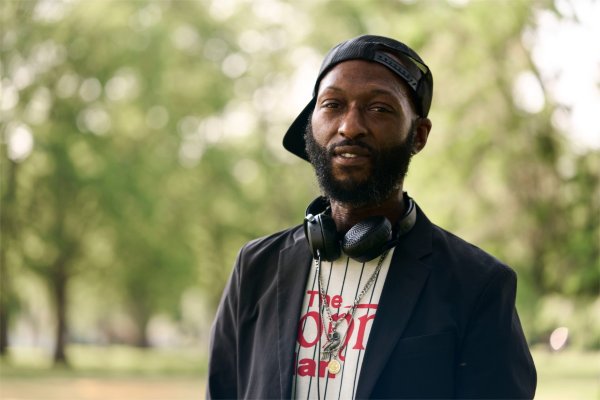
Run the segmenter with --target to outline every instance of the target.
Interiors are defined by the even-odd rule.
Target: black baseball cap
[[[387,37],[371,35],[363,35],[343,42],[332,48],[327,54],[322,64],[314,87],[312,99],[294,121],[283,138],[283,144],[284,148],[303,159],[308,161],[308,156],[306,152],[304,136],[309,119],[315,106],[318,89],[321,80],[335,65],[348,60],[360,59],[380,63],[399,76],[408,85],[417,113],[422,117],[427,117],[432,100],[433,84],[432,74],[427,66],[416,52],[403,43]],[[402,64],[397,59],[403,60]]]

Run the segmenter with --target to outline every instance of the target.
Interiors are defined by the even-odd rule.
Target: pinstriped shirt
[[[379,257],[366,263],[361,263],[344,255],[334,262],[324,262],[320,265],[323,288],[333,321],[344,318],[337,328],[343,343],[337,358],[341,364],[341,370],[336,374],[330,373],[327,368],[329,358],[323,358],[322,347],[327,341],[326,333],[332,329],[326,312],[322,317],[319,312],[320,298],[319,283],[314,262],[307,282],[297,335],[294,361],[293,392],[295,399],[349,399],[354,398],[366,346],[392,256],[394,250],[390,250],[383,261],[382,266],[370,289],[366,291],[358,304],[353,318],[348,314],[356,297],[360,294],[368,280],[375,271],[379,261]]]

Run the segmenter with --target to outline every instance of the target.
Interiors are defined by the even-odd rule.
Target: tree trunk
[[[0,357],[6,356],[8,352],[8,311],[6,306],[3,300],[0,304]]]
[[[150,345],[147,334],[146,333],[146,327],[147,323],[145,325],[140,327],[140,332],[136,343],[136,347],[143,348],[148,348],[151,346]]]
[[[138,305],[134,307],[134,319],[136,323],[138,330],[138,334],[136,339],[135,346],[141,348],[147,348],[151,346],[148,339],[147,330],[149,319],[148,313],[145,306]]]
[[[68,362],[65,351],[68,336],[67,313],[67,275],[65,272],[65,266],[63,262],[61,262],[55,265],[56,269],[51,284],[55,303],[56,321],[56,331],[53,361],[55,365],[60,365],[67,366]]]
[[[3,156],[2,160],[3,168],[7,176],[3,174],[1,182],[6,182],[6,186],[2,188],[2,206],[0,209],[0,238],[1,242],[0,247],[0,356],[4,356],[8,353],[9,335],[9,325],[11,305],[11,300],[14,300],[10,282],[11,282],[10,272],[7,263],[7,250],[10,241],[13,244],[17,243],[17,231],[15,222],[16,214],[15,203],[16,205],[16,187],[17,165],[13,160],[5,160]],[[0,150],[6,155],[5,145],[1,145]]]
[[[0,357],[7,355],[8,345],[8,333],[9,311],[9,298],[8,273],[6,263],[6,238],[3,238],[2,249],[0,249]]]

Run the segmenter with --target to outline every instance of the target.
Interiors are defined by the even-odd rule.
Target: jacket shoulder
[[[481,276],[490,274],[494,275],[498,274],[516,277],[515,271],[499,259],[473,244],[438,226],[433,225],[433,244],[440,257],[447,259],[445,264],[458,270],[462,270],[467,273]]]
[[[246,253],[259,254],[263,252],[270,252],[277,249],[282,249],[294,245],[299,240],[304,238],[304,235],[302,225],[298,225],[293,227],[265,236],[251,240],[242,246],[241,253]]]
[[[276,267],[279,254],[283,249],[297,245],[305,246],[308,252],[308,247],[305,240],[302,225],[298,225],[287,229],[265,236],[254,239],[243,245],[239,252],[237,262],[237,267],[244,269],[255,267],[265,269]]]

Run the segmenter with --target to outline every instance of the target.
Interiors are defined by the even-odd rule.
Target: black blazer
[[[356,398],[533,398],[536,385],[536,371],[515,309],[516,275],[511,269],[483,251],[430,223],[419,208],[417,223],[395,249],[367,345],[356,394]],[[295,343],[305,287],[312,259],[302,228],[297,227],[251,242],[241,249],[233,272],[225,290],[212,327],[207,392],[207,398],[291,398]]]

